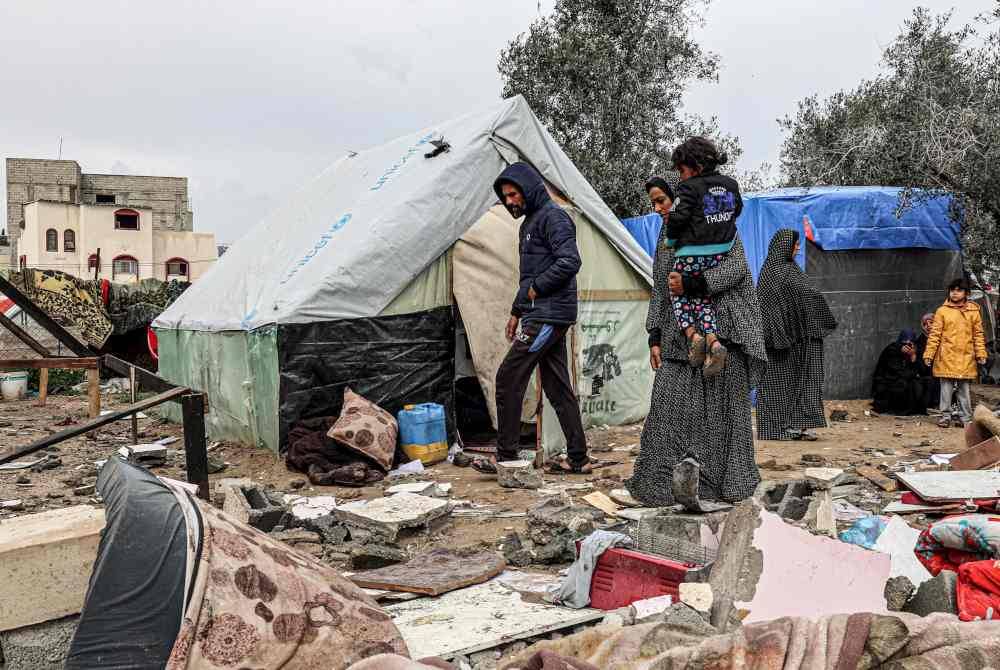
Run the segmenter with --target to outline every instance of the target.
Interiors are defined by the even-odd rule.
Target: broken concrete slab
[[[602,523],[606,521],[605,513],[589,506],[575,506],[554,497],[543,501],[528,511],[527,532],[532,545],[529,549],[533,557],[532,562],[543,563],[555,563],[572,562],[576,557],[576,541],[590,534]]]
[[[384,608],[393,618],[413,658],[441,657],[448,658],[494,649],[500,645],[573,627],[602,619],[606,613],[599,610],[577,610],[538,603],[526,603],[518,594],[499,584],[496,579],[431,598],[422,598],[404,603],[388,605]]]
[[[0,668],[42,670],[62,670],[65,666],[66,661],[80,618],[75,615],[0,633]]]
[[[711,636],[716,635],[720,632],[710,624],[700,612],[683,603],[675,603],[659,618],[663,623],[671,627],[681,628],[690,633],[701,636]]]
[[[636,548],[641,551],[657,554],[674,560],[701,565],[708,564],[715,559],[719,545],[719,534],[729,513],[726,510],[704,514],[684,513],[676,513],[660,509],[656,514],[641,516],[636,527]]]
[[[459,555],[447,549],[434,549],[402,564],[354,574],[349,578],[360,587],[409,592],[435,596],[486,581],[500,574],[506,566],[504,559],[493,552],[483,552],[466,556]]]
[[[299,522],[309,522],[332,514],[338,505],[335,496],[306,496],[287,494],[282,497],[283,504],[288,507],[292,516]]]
[[[250,487],[254,486],[253,480],[248,478],[220,478],[212,480],[212,504],[219,508],[224,508],[225,499],[230,488],[235,487]]]
[[[532,462],[524,460],[497,462],[497,482],[501,487],[519,489],[539,489],[545,485],[540,473],[536,471]]]
[[[226,492],[223,507],[223,511],[242,523],[246,524],[265,532],[269,532],[277,526],[286,512],[285,508],[270,501],[265,493],[255,486],[230,486]]]
[[[805,473],[806,478],[815,489],[830,489],[842,483],[845,477],[845,472],[838,468],[823,467],[821,468],[806,468]]]
[[[655,618],[662,615],[674,604],[674,598],[670,595],[664,595],[636,601],[630,604],[634,614],[634,620],[636,624],[649,622]]]
[[[0,631],[11,630],[79,613],[82,609],[105,520],[104,511],[88,505],[77,506],[14,518],[0,523]]]
[[[376,570],[401,563],[408,559],[408,554],[398,547],[390,545],[368,543],[351,549],[350,560],[352,569],[364,571]]]
[[[884,593],[887,604],[887,609],[891,612],[903,611],[905,606],[916,590],[914,586],[906,576],[900,576],[892,577],[887,581]]]
[[[807,511],[805,519],[810,528],[817,533],[832,537],[837,537],[837,525],[831,493],[829,489],[823,489],[814,492]]]
[[[946,570],[934,577],[924,582],[918,587],[916,592],[904,607],[903,611],[923,617],[933,613],[940,612],[952,614],[958,614],[957,595],[957,573]]]
[[[394,495],[400,493],[409,493],[438,498],[446,497],[450,491],[451,485],[447,485],[447,489],[442,488],[437,482],[430,481],[424,482],[415,482],[398,484],[388,487],[385,491],[385,495]]]
[[[451,509],[451,503],[445,500],[409,493],[401,493],[369,501],[357,501],[341,505],[335,512],[336,518],[347,524],[369,530],[389,541],[394,541],[402,529],[425,526],[429,523],[448,514]]]
[[[165,445],[158,444],[141,444],[121,447],[117,452],[121,457],[135,463],[141,463],[148,460],[162,460],[167,457],[168,451]]]
[[[729,509],[731,505],[727,503],[701,500],[699,494],[701,481],[699,464],[694,458],[686,458],[674,467],[672,487],[674,498],[687,512],[706,513]]]
[[[701,613],[710,614],[714,600],[712,589],[710,584],[706,583],[694,583],[684,582],[679,585],[679,601],[687,605]]]
[[[757,500],[749,499],[729,513],[721,538],[719,554],[711,570],[710,581],[714,597],[712,624],[721,629],[754,621],[765,621],[786,616],[820,617],[829,614],[852,612],[885,613],[884,587],[889,576],[891,561],[887,555],[873,552],[829,538],[816,536],[786,522],[776,514],[766,511]]]

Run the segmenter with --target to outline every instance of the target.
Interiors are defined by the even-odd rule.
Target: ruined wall
[[[109,206],[140,208],[153,209],[152,220],[154,230],[193,231],[193,219],[189,203],[187,177],[165,177],[118,175],[83,174],[81,182],[81,204],[105,204]],[[114,197],[114,203],[98,203],[98,195]]]
[[[37,200],[45,200],[75,203],[79,203],[81,174],[80,166],[73,160],[61,160],[6,158],[6,169],[7,216],[6,228],[12,247],[20,235],[23,218],[23,204]]]

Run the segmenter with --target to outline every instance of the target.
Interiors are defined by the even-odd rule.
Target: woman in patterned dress
[[[673,251],[667,247],[663,225],[654,258],[654,283],[647,320],[652,367],[656,370],[650,411],[641,437],[641,451],[626,487],[634,498],[650,507],[674,504],[672,485],[674,466],[691,456],[701,464],[699,498],[734,502],[750,497],[760,480],[754,456],[750,395],[766,364],[759,306],[741,241],[738,236],[731,251],[722,262],[699,277],[684,277],[670,272],[674,262]],[[703,369],[689,365],[686,340],[671,309],[669,294],[709,295],[716,306],[719,336],[729,351],[723,370],[717,377],[704,378]],[[653,178],[646,187],[657,213],[667,219],[672,202],[665,180]]]
[[[808,429],[826,427],[822,396],[824,375],[823,363],[824,339],[836,329],[837,323],[823,295],[814,287],[793,259],[799,247],[799,232],[788,229],[777,231],[770,243],[768,255],[760,274],[757,290],[764,319],[768,366],[757,395],[757,438],[765,440],[816,440]]]

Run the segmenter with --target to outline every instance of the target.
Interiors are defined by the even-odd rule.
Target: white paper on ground
[[[406,474],[419,474],[424,472],[424,466],[420,460],[414,460],[410,462],[402,465],[399,468],[388,473],[388,476],[391,477]]]
[[[943,465],[951,463],[949,462],[958,454],[933,454],[930,458],[931,463],[938,465]]]
[[[915,587],[931,578],[930,574],[917,558],[914,552],[914,547],[921,532],[909,526],[901,517],[893,516],[890,520],[874,546],[874,550],[891,555],[891,564],[890,577],[906,576]]]

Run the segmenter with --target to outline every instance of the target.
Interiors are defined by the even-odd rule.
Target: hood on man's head
[[[507,167],[494,182],[494,189],[500,202],[504,202],[501,187],[503,183],[511,183],[523,193],[525,201],[525,216],[529,215],[546,205],[551,199],[545,187],[543,178],[533,167],[523,162],[517,162]]]
[[[798,232],[791,229],[779,229],[773,236],[770,242],[768,252],[768,259],[773,262],[793,260],[793,252],[795,243],[798,239]]]

